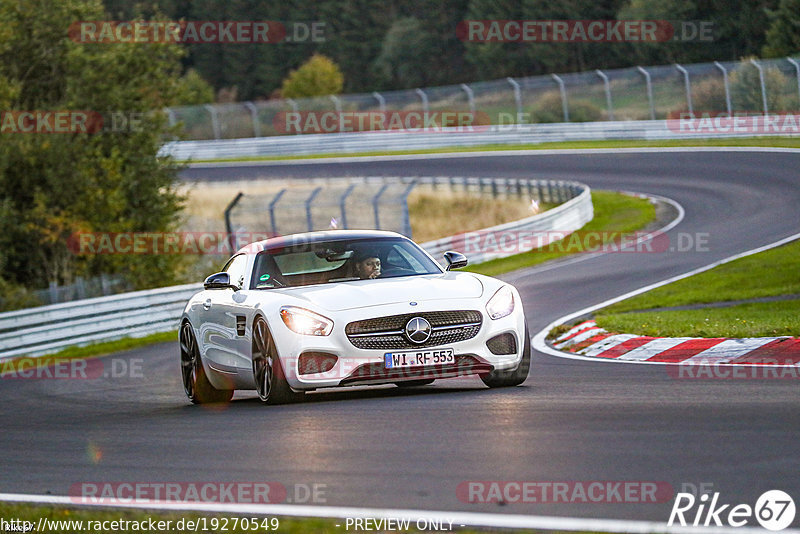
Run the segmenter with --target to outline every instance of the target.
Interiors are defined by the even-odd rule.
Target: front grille
[[[478,335],[482,322],[482,313],[472,310],[448,311],[413,313],[367,319],[349,323],[344,330],[352,344],[359,349],[383,350],[389,350],[426,347],[453,343],[470,339]],[[430,339],[422,344],[415,344],[410,342],[403,333],[406,322],[415,317],[423,317],[431,324],[433,330]]]

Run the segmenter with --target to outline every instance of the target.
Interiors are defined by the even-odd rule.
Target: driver
[[[381,260],[375,255],[368,252],[361,252],[355,258],[356,262],[355,265],[356,275],[361,279],[374,279],[380,276],[381,272]]]

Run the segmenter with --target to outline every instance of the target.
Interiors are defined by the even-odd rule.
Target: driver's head
[[[361,279],[373,279],[379,277],[381,273],[381,261],[376,255],[368,253],[362,253],[356,256],[356,260],[355,267],[357,276]]]

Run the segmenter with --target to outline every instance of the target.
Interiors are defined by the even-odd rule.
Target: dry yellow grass
[[[530,198],[522,197],[500,197],[495,199],[488,195],[468,192],[453,192],[446,189],[434,189],[419,185],[409,196],[409,213],[413,237],[416,242],[423,242],[463,232],[476,230],[516,220],[533,215]],[[187,198],[182,229],[188,231],[225,231],[223,214],[226,207],[241,190],[249,195],[273,195],[285,187],[298,187],[296,182],[269,180],[215,183],[196,183],[183,185],[181,191]]]

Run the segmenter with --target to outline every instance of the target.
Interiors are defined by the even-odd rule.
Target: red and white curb
[[[555,349],[590,358],[607,359],[634,362],[686,364],[766,365],[800,367],[800,338],[786,337],[744,338],[738,339],[716,338],[693,338],[687,337],[675,338],[653,337],[611,333],[597,326],[592,319],[579,324],[557,338],[551,345]]]

